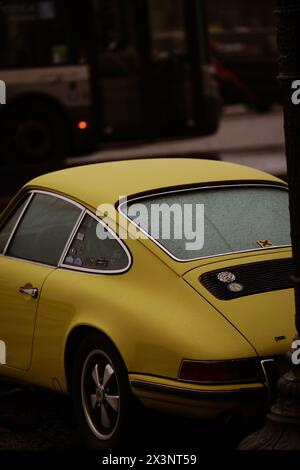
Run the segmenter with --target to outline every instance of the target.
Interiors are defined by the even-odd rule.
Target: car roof
[[[151,159],[147,158],[142,160],[131,160],[101,163],[75,167],[58,171],[43,175],[27,183],[25,188],[34,188],[45,189],[69,196],[96,209],[99,204],[108,203],[114,204],[122,197],[168,188],[189,185],[220,183],[235,181],[241,182],[250,180],[283,183],[280,179],[255,169],[240,165],[224,162],[190,158],[159,158]]]

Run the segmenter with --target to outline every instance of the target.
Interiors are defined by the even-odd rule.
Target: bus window
[[[226,8],[223,8],[223,0],[209,0],[207,3],[207,8],[210,27],[217,31],[244,31],[253,32],[267,28],[274,28],[273,7],[273,0],[264,0],[264,2],[254,0],[251,2],[241,2],[238,0],[227,0],[226,4]]]
[[[152,53],[155,58],[178,55],[179,56],[187,53],[187,47],[186,34],[184,22],[185,14],[182,1],[178,0],[160,2],[160,0],[150,0],[149,16],[150,20],[150,26],[152,30]]]
[[[187,60],[188,49],[187,45],[184,2],[181,0],[148,0],[150,36],[150,60],[152,61],[151,80],[153,93],[152,102],[153,113],[155,121],[159,127],[170,128],[175,126],[182,127],[187,127],[195,125],[195,121],[193,113],[191,76],[191,67]]]
[[[141,113],[140,80],[141,80],[135,23],[133,1],[115,0],[94,0],[94,15],[99,76],[97,77],[102,106],[102,131],[108,135],[115,133],[127,131],[138,128],[142,120]]]
[[[273,0],[266,0],[261,4],[254,0],[250,3],[242,2],[237,2],[237,0],[228,0],[226,9],[222,8],[222,2],[219,0],[210,0],[207,4],[209,28],[211,34],[214,39],[213,43],[216,51],[223,55],[244,56],[244,58],[258,57],[264,54],[276,53],[275,29],[274,20],[272,13],[272,8]]]
[[[51,0],[37,1],[6,1],[0,1],[0,22],[1,28],[0,67],[5,68],[49,66],[47,65],[69,64],[71,60],[70,48],[66,14],[65,8],[61,8],[61,2]]]
[[[127,38],[129,33],[124,8],[122,4],[119,0],[109,0],[111,1],[94,2],[97,9],[101,23],[101,30],[99,30],[99,50],[112,50],[122,46],[123,41]]]
[[[227,0],[225,9],[221,0],[206,0],[211,46],[216,64],[222,92],[225,102],[229,103],[241,101],[259,110],[267,110],[279,96],[279,92],[276,81],[277,69],[277,53],[275,27],[275,19],[273,13],[273,0],[242,2],[238,0]]]

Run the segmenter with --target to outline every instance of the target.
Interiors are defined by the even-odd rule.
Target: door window
[[[8,219],[5,221],[0,229],[0,253],[3,253],[7,243],[23,210],[27,203],[28,199],[27,197],[25,201],[24,199],[15,209]]]
[[[54,266],[58,264],[59,260],[76,222],[82,211],[79,207],[63,199],[47,194],[40,193],[35,195],[17,229],[9,246],[6,254],[9,256]]]

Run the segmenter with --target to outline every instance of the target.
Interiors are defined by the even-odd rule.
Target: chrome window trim
[[[2,255],[5,256],[8,248],[11,242],[20,223],[22,218],[28,207],[33,198],[33,194],[31,193],[26,193],[26,197],[28,195],[26,203],[17,220],[8,239],[3,251]],[[9,214],[6,220],[7,222],[9,219]]]
[[[62,265],[68,251],[76,234],[83,219],[86,213],[86,209],[82,209],[82,210],[74,226],[66,243],[63,250],[57,265],[59,267]]]
[[[58,193],[52,192],[48,190],[33,189],[28,191],[31,193],[36,194],[44,194],[55,197],[59,199],[61,199],[77,207],[82,210],[84,209],[84,206],[76,201],[73,200],[66,196],[62,195]]]
[[[127,202],[120,202],[117,208],[119,213],[128,221],[158,246],[165,253],[176,262],[185,263],[222,256],[227,256],[246,253],[256,252],[260,252],[275,249],[290,248],[292,244],[284,245],[275,245],[271,247],[258,248],[222,253],[187,259],[182,259],[178,258],[174,255],[158,241],[126,215],[122,210],[123,205],[130,203],[153,197],[176,193],[211,189],[248,187],[252,188],[263,187],[280,189],[283,190],[288,191],[288,187],[273,183],[251,183],[239,184],[241,183],[233,184],[232,183],[227,185],[226,184],[207,186],[196,186],[192,188],[164,191],[136,197],[126,201]]]
[[[82,218],[82,221],[87,215],[90,216],[108,230],[108,231],[122,248],[126,255],[128,260],[127,266],[125,268],[117,270],[112,270],[108,269],[106,270],[96,269],[92,269],[74,266],[69,265],[62,263],[57,267],[61,268],[84,273],[95,274],[120,274],[128,271],[131,266],[132,262],[132,257],[130,252],[125,244],[110,227],[103,222],[103,221],[90,211],[86,209]],[[77,232],[76,230],[70,242],[66,248],[66,253],[73,242]],[[78,230],[80,225],[78,224]]]
[[[12,233],[8,241],[4,251],[0,254],[0,258],[4,256],[9,259],[16,260],[36,265],[48,267],[53,269],[60,268],[95,274],[120,274],[127,271],[131,267],[132,261],[132,257],[130,252],[125,244],[117,235],[113,230],[94,214],[83,205],[65,196],[48,190],[36,189],[29,189],[24,196],[29,195],[27,203],[19,217]],[[63,249],[60,259],[56,265],[50,265],[36,261],[28,260],[25,258],[19,258],[6,255],[6,252],[20,222],[24,214],[35,194],[44,194],[61,199],[73,205],[78,207],[81,211],[79,216]],[[126,268],[119,270],[93,270],[77,267],[62,264],[68,250],[72,243],[83,219],[87,215],[89,215],[104,226],[119,244],[126,254],[128,261]]]

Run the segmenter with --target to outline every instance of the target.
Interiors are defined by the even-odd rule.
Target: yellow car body
[[[228,412],[240,412],[245,415],[261,413],[267,403],[268,382],[263,374],[259,379],[244,383],[204,384],[179,379],[183,361],[229,361],[256,358],[260,360],[284,356],[295,334],[293,289],[285,288],[229,300],[219,299],[199,282],[203,274],[213,271],[220,272],[239,266],[292,258],[290,246],[260,248],[247,252],[225,254],[179,263],[148,236],[141,239],[128,238],[123,242],[130,254],[130,266],[120,274],[101,274],[36,263],[4,254],[0,254],[0,340],[6,344],[6,363],[0,366],[0,375],[66,393],[70,391],[70,374],[73,358],[84,336],[92,330],[101,332],[115,347],[124,362],[132,392],[147,407],[184,415],[204,417],[215,417]],[[28,183],[14,198],[1,216],[1,223],[7,220],[21,197],[34,190],[62,196],[95,214],[100,203],[117,205],[120,197],[162,192],[166,188],[180,188],[202,184],[263,184],[286,187],[281,180],[253,169],[226,163],[193,159],[147,159],[135,161],[111,162],[68,169],[42,176]],[[39,289],[37,299],[19,291],[20,286]],[[118,210],[118,225],[126,225],[125,216]],[[129,223],[129,232],[135,228]]]

